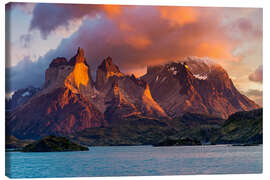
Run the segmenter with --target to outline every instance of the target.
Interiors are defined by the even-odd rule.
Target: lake
[[[254,173],[262,173],[262,146],[240,146],[216,145],[214,146],[193,146],[163,147],[141,146],[122,146],[100,147],[89,147],[90,151],[78,152],[58,152],[38,153],[6,152],[6,175],[12,178],[30,178],[53,177],[70,177],[103,176],[133,176],[164,175],[209,174],[231,174]]]

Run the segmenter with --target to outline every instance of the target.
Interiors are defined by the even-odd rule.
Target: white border
[[[39,0],[41,1],[33,0],[24,0],[15,2],[50,2],[54,3],[58,2],[65,3],[72,3],[95,4],[109,4],[152,5],[168,5],[191,6],[200,6],[233,7],[262,7],[264,20],[263,21],[263,47],[266,47],[263,52],[264,81],[263,99],[264,107],[264,141],[263,148],[264,152],[263,169],[263,174],[257,174],[253,175],[249,174],[241,175],[214,175],[170,176],[158,176],[152,177],[148,176],[140,177],[110,177],[90,178],[93,179],[109,179],[113,180],[120,179],[142,179],[163,179],[168,178],[174,180],[181,178],[182,179],[203,179],[212,180],[220,179],[218,180],[239,179],[269,179],[270,170],[269,159],[270,161],[269,140],[269,129],[270,125],[269,112],[268,102],[267,102],[270,98],[269,94],[270,90],[269,82],[267,77],[270,77],[270,71],[267,71],[267,68],[270,68],[269,63],[270,59],[269,52],[269,40],[270,34],[269,21],[270,13],[269,0],[165,0],[135,0],[137,1],[127,0],[123,1],[119,0],[63,0],[59,1],[53,0]],[[4,101],[5,87],[4,89],[5,75],[5,32],[5,4],[10,1],[5,0],[1,0],[1,11],[0,18],[1,26],[0,30],[1,36],[1,47],[0,49],[1,53],[0,68],[1,66],[0,74],[1,72],[0,79],[1,84],[0,93],[1,97],[0,104],[0,113],[1,117],[0,122],[1,133],[0,140],[1,153],[0,162],[0,170],[1,178],[8,179],[5,175],[5,167],[4,132],[5,122],[4,113],[5,115],[4,106],[5,106]],[[53,180],[65,179],[67,178],[49,178]],[[84,178],[72,178],[75,179],[86,179]],[[39,179],[45,179],[44,177]]]

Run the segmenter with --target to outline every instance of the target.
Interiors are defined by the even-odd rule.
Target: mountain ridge
[[[232,113],[243,110],[249,110],[259,108],[257,104],[240,93],[235,87],[227,72],[219,65],[211,64],[211,71],[208,66],[208,69],[199,73],[196,67],[201,65],[199,60],[195,63],[193,59],[190,67],[188,61],[167,63],[169,64],[148,67],[147,72],[141,79],[142,79],[148,82],[153,96],[169,115],[175,117],[181,115],[186,112],[192,112],[207,113],[225,118],[227,118]],[[199,75],[205,78],[198,78]],[[191,72],[196,72],[195,75]],[[171,94],[175,94],[172,97]]]
[[[258,107],[255,103],[239,93],[233,84],[225,70],[221,67],[211,69],[206,73],[198,73],[194,75],[194,65],[189,66],[188,62],[175,62],[168,64],[147,68],[147,72],[142,78],[137,78],[133,75],[127,75],[121,72],[118,66],[114,64],[112,58],[109,56],[101,62],[96,71],[96,81],[94,81],[91,75],[91,68],[84,56],[84,50],[79,47],[76,54],[69,60],[63,57],[58,57],[52,60],[45,73],[45,82],[43,88],[25,103],[19,106],[7,116],[7,129],[10,134],[23,138],[27,138],[32,137],[37,138],[48,135],[66,135],[80,131],[89,128],[93,128],[113,126],[120,126],[131,118],[138,117],[142,117],[150,119],[156,118],[164,120],[169,122],[173,118],[181,116],[187,112],[194,113],[203,113],[219,117],[224,119],[236,111],[254,109]],[[195,76],[198,75],[207,78],[199,78]]]

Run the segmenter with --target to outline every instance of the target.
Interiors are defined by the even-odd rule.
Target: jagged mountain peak
[[[76,61],[76,63],[80,63],[80,62],[88,64],[86,62],[86,60],[84,54],[84,50],[83,49],[79,47],[77,51],[77,53],[75,57]]]
[[[104,88],[104,86],[106,86],[108,82],[111,77],[116,78],[118,78],[124,76],[124,74],[120,71],[118,66],[114,64],[111,57],[109,55],[107,58],[102,61],[102,62],[98,67],[96,73],[96,80],[95,84],[97,89]]]
[[[109,55],[107,58],[102,61],[102,62],[98,67],[98,69],[108,72],[120,73],[119,67],[113,63],[113,61],[111,57]]]
[[[110,65],[112,65],[112,59],[109,55],[105,60],[106,63]]]
[[[84,54],[84,50],[82,48],[78,47],[78,49],[76,55],[71,58],[68,63],[68,65],[75,66],[76,63],[83,63],[88,66],[87,62],[86,61],[85,55]]]
[[[65,86],[69,88],[74,93],[80,93],[78,92],[82,90],[82,88],[87,88],[87,92],[89,92],[89,90],[92,90],[93,84],[93,82],[91,76],[91,70],[85,59],[84,55],[84,51],[83,49],[79,47],[76,54],[73,59],[70,60],[70,62],[73,61],[75,62],[74,67],[71,73],[66,77],[65,82]]]
[[[77,56],[84,57],[84,50],[82,48],[78,47],[77,54]]]
[[[60,66],[67,65],[75,66],[76,63],[78,63],[82,62],[86,64],[87,65],[88,65],[84,56],[84,51],[83,49],[79,47],[75,56],[72,57],[69,61],[64,57],[58,57],[52,60],[52,61],[49,66],[50,68],[54,67],[56,68]]]
[[[193,81],[194,79],[201,80],[209,80],[216,83],[216,84],[220,84],[221,80],[222,82],[223,80],[227,87],[231,86],[231,80],[226,70],[219,64],[215,62],[215,60],[206,57],[188,56],[183,58],[176,61],[172,61],[165,64],[153,66],[148,66],[147,69],[147,73],[145,74],[151,74],[155,76],[156,76],[156,81],[159,81],[167,79],[175,78],[183,80],[191,80]]]
[[[196,78],[195,77],[191,71],[191,70],[186,62],[171,62],[166,64],[154,66],[148,66],[146,75],[144,75],[141,79],[146,80],[144,81],[149,82],[147,77],[152,76],[157,83],[161,83],[173,81],[185,82],[192,81]]]
[[[137,79],[135,75],[132,73],[130,76],[131,79]]]
[[[188,56],[181,59],[180,58],[179,62],[185,62],[188,66],[193,75],[197,78],[203,80],[207,79],[208,76],[212,74],[219,74],[223,76],[227,76],[228,78],[228,75],[226,71],[217,61],[207,57]]]

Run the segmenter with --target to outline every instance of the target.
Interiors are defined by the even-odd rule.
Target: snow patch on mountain
[[[168,69],[171,71],[175,71],[176,70],[174,66],[173,66]]]
[[[22,95],[23,97],[28,96],[30,96],[30,92],[28,91],[24,92]]]
[[[208,76],[207,75],[195,74],[194,77],[201,80],[206,80]]]
[[[177,68],[178,67],[173,66],[175,65],[167,64],[167,67],[168,71],[174,75],[176,75],[178,73]]]

